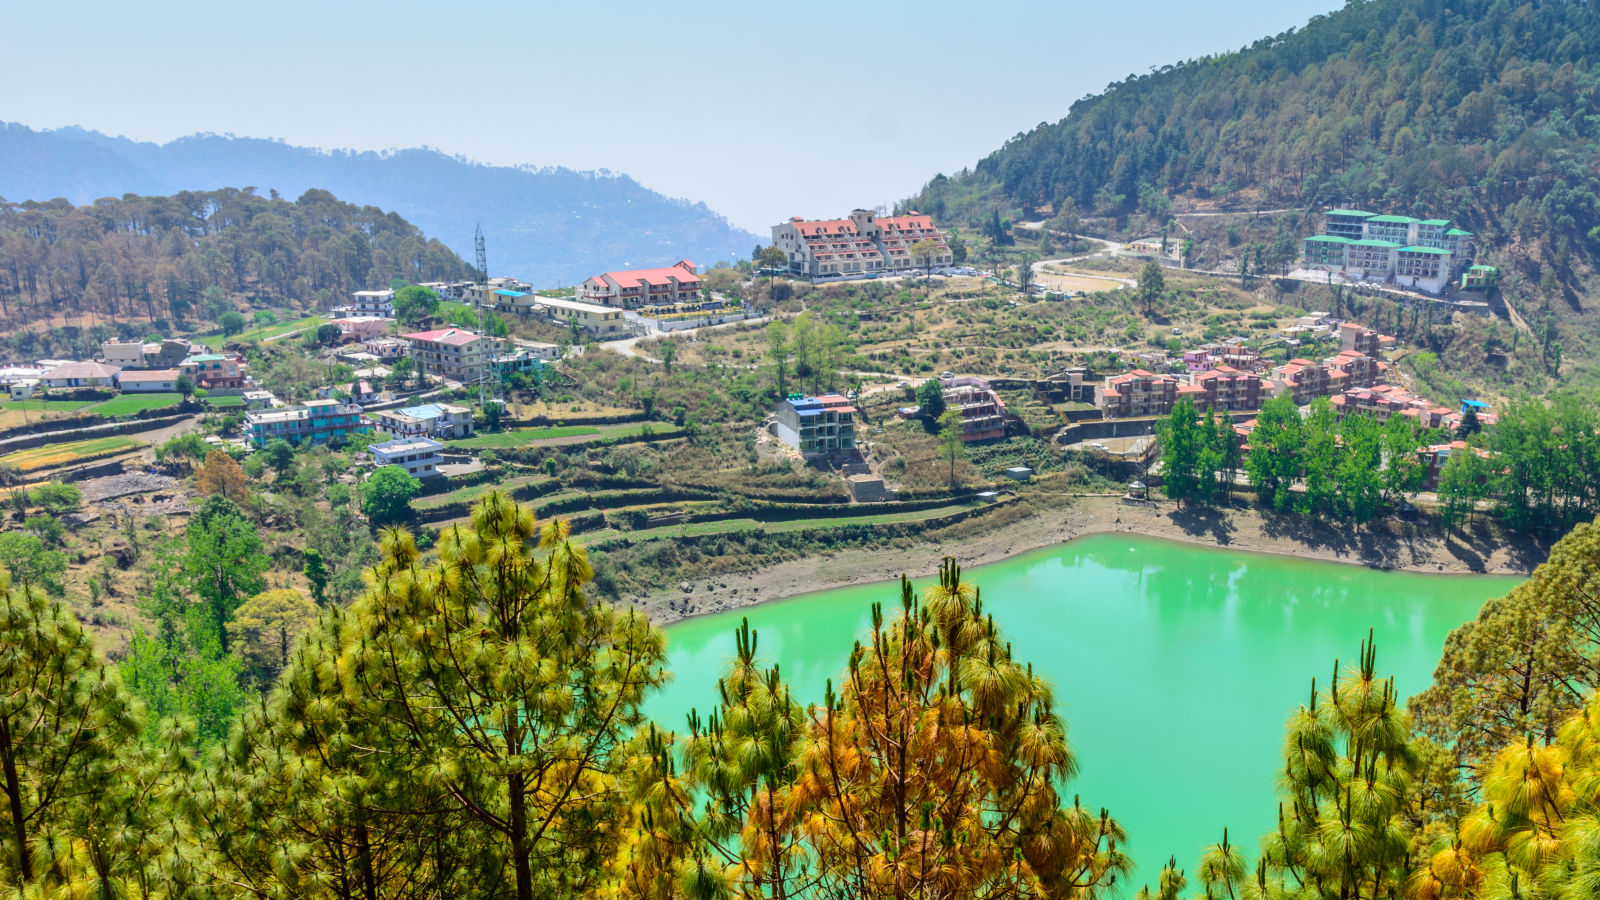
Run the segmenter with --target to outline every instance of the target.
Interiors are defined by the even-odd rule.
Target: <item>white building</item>
[[[145,351],[145,343],[141,341],[124,342],[109,340],[102,343],[101,347],[102,357],[107,364],[123,367],[139,367],[144,365]]]
[[[856,276],[885,272],[913,271],[919,268],[949,266],[954,258],[943,235],[935,226],[930,216],[913,211],[904,216],[881,217],[872,211],[856,209],[847,218],[834,220],[806,220],[798,216],[772,228],[773,245],[788,256],[790,271],[809,277],[830,276]]]
[[[604,338],[624,337],[629,331],[621,309],[581,301],[535,296],[532,310],[557,324],[575,325],[583,332]]]
[[[410,476],[421,479],[439,476],[440,455],[443,445],[437,441],[425,438],[399,438],[385,442],[372,444],[368,448],[377,466],[400,465]]]
[[[8,388],[11,400],[23,400],[30,399],[39,388],[40,382],[38,378],[24,378],[9,382]]]
[[[374,315],[355,315],[333,320],[333,324],[339,326],[341,338],[352,338],[358,340],[365,340],[377,337],[383,333],[392,319]]]
[[[1473,235],[1442,219],[1420,220],[1405,216],[1379,215],[1359,210],[1335,209],[1324,212],[1324,233],[1303,238],[1302,257],[1304,267],[1338,273],[1350,280],[1377,283],[1441,294],[1470,264],[1473,256]]]
[[[428,403],[392,410],[384,410],[373,413],[377,429],[396,438],[426,437],[431,438],[452,439],[470,436],[474,429],[471,408],[445,403]]]
[[[333,312],[337,315],[346,316],[373,316],[392,319],[394,314],[393,303],[395,292],[391,290],[364,290],[354,292],[351,304],[334,308]]]
[[[67,362],[50,368],[44,373],[41,379],[46,386],[52,388],[107,388],[115,386],[115,377],[122,367],[95,362]]]

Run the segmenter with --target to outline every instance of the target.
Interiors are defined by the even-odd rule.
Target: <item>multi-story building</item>
[[[473,432],[473,416],[470,408],[446,403],[429,403],[393,410],[386,410],[373,413],[378,430],[397,438],[420,437],[451,439],[470,436]]]
[[[1273,370],[1273,377],[1284,384],[1296,405],[1306,405],[1315,397],[1327,396],[1330,392],[1330,371],[1328,367],[1303,358],[1295,358]]]
[[[181,372],[176,369],[165,369],[163,370],[124,370],[116,374],[116,379],[119,389],[124,392],[175,392]]]
[[[880,217],[872,211],[856,209],[847,218],[834,220],[806,220],[798,216],[772,228],[773,245],[788,256],[790,271],[809,277],[866,275],[874,273],[912,270],[919,267],[949,266],[954,258],[943,235],[934,225],[931,217],[913,211],[903,216]],[[913,252],[920,245],[932,249],[929,253]]]
[[[338,326],[341,338],[365,341],[377,337],[382,334],[392,320],[381,316],[369,315],[355,315],[333,320],[332,324]]]
[[[144,366],[144,353],[145,343],[140,341],[124,342],[112,340],[107,340],[101,344],[101,354],[105,363],[125,368],[139,368]]]
[[[259,448],[276,439],[282,439],[295,446],[345,442],[351,434],[370,432],[371,426],[363,420],[361,407],[334,399],[320,399],[305,402],[296,407],[247,411],[245,415],[246,431],[252,445]]]
[[[1345,322],[1339,325],[1340,351],[1352,351],[1375,358],[1384,350],[1391,349],[1395,343],[1395,338],[1366,328],[1356,323]]]
[[[335,307],[333,311],[336,315],[347,316],[373,316],[392,319],[394,315],[393,302],[395,291],[387,290],[364,290],[353,292],[351,304]]]
[[[1155,374],[1143,369],[1136,369],[1121,375],[1108,377],[1096,398],[1096,403],[1106,418],[1165,415],[1170,413],[1177,399],[1178,381],[1173,377]]]
[[[946,409],[956,411],[962,417],[961,438],[964,442],[998,439],[1006,435],[1007,411],[1004,403],[986,380],[972,376],[958,376],[941,380]]]
[[[855,451],[854,415],[857,411],[850,400],[840,395],[832,394],[813,397],[791,394],[777,406],[774,430],[779,439],[808,459]]]
[[[1219,365],[1209,370],[1196,372],[1190,376],[1190,384],[1178,387],[1177,399],[1189,398],[1199,410],[1229,411],[1259,409],[1262,402],[1262,381],[1258,374],[1238,370],[1225,365]]]
[[[500,340],[460,328],[451,327],[402,335],[411,345],[411,356],[419,371],[425,374],[465,383],[480,381],[488,372],[495,355],[501,351],[503,344]]]
[[[1430,400],[1405,389],[1380,383],[1369,388],[1353,388],[1331,397],[1330,402],[1339,418],[1355,414],[1369,415],[1382,425],[1395,415],[1405,416],[1420,427],[1431,428],[1452,427],[1459,417],[1448,408],[1436,405]]]
[[[196,388],[208,390],[231,390],[240,388],[244,383],[245,366],[237,356],[211,353],[203,353],[186,357],[180,365],[181,371],[190,377]]]
[[[586,279],[578,289],[578,299],[585,302],[626,309],[699,303],[702,298],[702,281],[694,264],[687,260],[681,260],[670,267],[608,272]]]
[[[441,476],[438,470],[441,460],[440,455],[443,445],[437,441],[424,438],[399,438],[369,445],[368,449],[375,463],[379,467],[393,465],[401,467],[414,478],[421,479]]]
[[[178,366],[190,354],[191,346],[189,340],[178,338],[168,338],[160,341],[144,342],[125,342],[109,340],[100,345],[102,358],[108,364],[129,368],[172,368]]]
[[[1333,374],[1340,374],[1344,376],[1342,388],[1365,387],[1378,383],[1387,371],[1387,365],[1369,355],[1353,350],[1344,350],[1336,355],[1325,360],[1324,364],[1330,371],[1330,388]]]
[[[1323,234],[1305,237],[1302,242],[1303,265],[1341,273],[1354,280],[1382,282],[1433,293],[1443,292],[1470,264],[1473,252],[1472,233],[1452,226],[1451,221],[1440,219],[1419,220],[1407,216],[1374,214],[1359,210],[1337,209],[1325,212]]]
[[[364,350],[380,360],[385,361],[394,360],[406,355],[409,351],[409,345],[404,341],[397,338],[387,337],[368,338],[363,343]]]

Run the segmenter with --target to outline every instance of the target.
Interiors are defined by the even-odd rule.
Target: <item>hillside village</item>
[[[1245,334],[1167,326],[1115,353],[1022,352],[1032,372],[1012,364],[966,369],[950,356],[948,372],[870,348],[878,324],[858,307],[847,315],[863,323],[850,355],[824,360],[816,337],[853,297],[878,297],[872,317],[979,311],[1016,327],[1026,316],[1086,313],[1133,301],[1139,280],[1100,272],[1159,260],[1188,293],[1210,290],[1154,241],[1135,241],[1076,265],[1084,287],[1074,293],[1018,280],[1006,266],[966,266],[965,248],[926,216],[857,210],[837,220],[792,219],[772,227],[772,244],[738,267],[705,271],[691,261],[598,273],[574,288],[552,289],[509,277],[360,289],[323,312],[299,318],[257,313],[256,326],[237,333],[105,340],[91,359],[12,360],[0,372],[10,397],[0,459],[13,483],[88,482],[140,471],[179,474],[215,449],[244,461],[256,455],[292,472],[291,456],[325,448],[338,453],[327,476],[355,491],[386,469],[404,474],[404,519],[427,531],[461,518],[473,498],[496,486],[567,516],[599,551],[634,552],[653,542],[787,528],[815,540],[861,525],[897,533],[924,532],[975,516],[1013,516],[1005,508],[1029,496],[1036,507],[1069,482],[1139,498],[1146,482],[1160,483],[1158,425],[1182,403],[1229,419],[1239,455],[1248,456],[1256,417],[1269,399],[1286,397],[1303,410],[1324,399],[1338,417],[1405,418],[1424,438],[1416,449],[1429,491],[1464,436],[1495,427],[1496,412],[1474,396],[1431,397],[1396,370],[1397,338],[1319,310],[1238,321]],[[776,379],[777,392],[729,407],[703,405],[726,387],[693,396],[705,378]],[[1392,227],[1331,209],[1324,232]],[[1332,267],[1326,241],[1307,238],[1304,266]],[[190,463],[162,448],[200,439]],[[740,465],[754,465],[759,483],[735,476]],[[1465,258],[1448,266],[1452,279],[1471,269]],[[367,511],[373,525],[397,514]]]

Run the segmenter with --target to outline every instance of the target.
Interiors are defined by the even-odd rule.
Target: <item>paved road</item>
[[[713,330],[751,324],[761,324],[771,320],[773,316],[762,316],[738,321],[665,332],[661,332],[600,343],[600,347],[617,353],[625,357],[637,358],[652,364],[662,364],[662,360],[644,355],[636,350],[636,344],[642,340],[652,340],[669,336],[690,335],[698,333],[703,330]]]

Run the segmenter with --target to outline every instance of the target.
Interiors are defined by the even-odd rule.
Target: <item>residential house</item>
[[[163,369],[161,370],[125,370],[117,373],[116,378],[120,390],[127,393],[140,392],[177,392],[177,382],[182,373],[176,369]]]
[[[335,307],[332,311],[337,315],[350,317],[371,316],[392,319],[394,315],[393,301],[395,294],[394,290],[363,290],[354,292],[352,302],[346,305]]]
[[[774,429],[777,437],[808,460],[839,453],[846,453],[855,451],[854,417],[857,411],[847,398],[836,394],[807,397],[797,394],[792,394],[778,404]]]
[[[1394,348],[1395,340],[1394,336],[1384,335],[1355,323],[1346,322],[1339,325],[1340,351],[1353,351],[1375,358],[1380,356],[1381,351]]]
[[[452,439],[470,436],[474,429],[472,412],[470,408],[446,403],[428,403],[392,410],[377,411],[373,414],[378,430],[397,438],[420,437],[431,437],[443,439]]]
[[[1190,384],[1178,387],[1177,399],[1189,398],[1199,410],[1231,411],[1260,409],[1263,398],[1262,381],[1258,374],[1242,371],[1223,364],[1210,369],[1194,373],[1190,377]]]
[[[1204,348],[1187,350],[1183,354],[1183,362],[1186,369],[1190,374],[1212,370],[1216,364],[1212,352]]]
[[[352,434],[369,432],[372,428],[364,420],[359,406],[334,399],[320,399],[305,402],[295,407],[265,410],[250,410],[245,413],[246,433],[251,444],[258,448],[275,439],[282,439],[295,446],[344,442]]]
[[[606,272],[588,279],[578,288],[578,299],[585,302],[627,309],[697,303],[701,300],[703,283],[694,264],[687,260],[681,260],[670,267]]]
[[[138,368],[145,365],[145,343],[141,341],[133,341],[125,342],[114,340],[107,340],[101,344],[101,354],[105,363],[125,368]]]
[[[440,455],[443,445],[437,441],[426,438],[411,437],[394,439],[386,442],[370,444],[368,450],[377,466],[398,465],[414,478],[422,479],[441,476],[438,470],[441,460]]]
[[[115,377],[122,367],[96,362],[67,362],[49,368],[42,374],[41,381],[46,387],[58,389],[65,388],[111,388],[115,386]]]
[[[234,390],[242,387],[245,380],[244,371],[245,367],[239,357],[233,355],[209,353],[204,353],[190,356],[183,360],[180,367],[183,373],[189,375],[194,384],[198,388],[209,390]]]
[[[834,220],[806,220],[798,216],[772,228],[773,245],[788,256],[790,271],[810,277],[829,276],[858,276],[872,273],[914,270],[921,267],[948,267],[954,260],[944,236],[934,225],[931,217],[913,211],[904,216],[881,217],[869,210],[856,209],[847,218]],[[919,245],[934,248],[928,255],[915,255],[911,249]]]
[[[243,392],[242,399],[247,410],[268,409],[278,406],[278,399],[268,390],[251,390]]]
[[[1004,438],[1007,424],[1007,411],[1005,405],[986,380],[973,376],[958,376],[941,380],[946,409],[958,412],[961,417],[961,440],[967,442]]]
[[[1123,374],[1107,378],[1095,401],[1106,418],[1167,415],[1177,400],[1178,381],[1171,376],[1155,374],[1145,369],[1136,369]]]
[[[1294,402],[1297,406],[1307,405],[1313,398],[1330,395],[1330,370],[1325,366],[1303,358],[1294,358],[1273,370],[1273,377],[1282,383],[1291,394]]]
[[[11,381],[7,386],[11,400],[24,400],[32,398],[40,386],[40,378],[23,378]]]
[[[494,355],[500,351],[503,342],[498,339],[455,327],[404,334],[411,347],[411,356],[419,371],[425,374],[466,383],[475,383],[486,375]]]
[[[371,315],[357,315],[336,319],[331,322],[339,328],[341,340],[351,340],[364,341],[381,336],[393,319]]]
[[[377,337],[364,340],[363,345],[365,350],[379,360],[386,361],[391,361],[406,355],[409,351],[409,344],[401,339],[389,337]]]
[[[1333,376],[1340,373],[1344,376],[1341,389],[1368,387],[1380,382],[1389,368],[1386,364],[1366,354],[1353,350],[1344,350],[1336,355],[1325,360],[1324,364],[1330,371],[1330,388],[1333,384]]]

